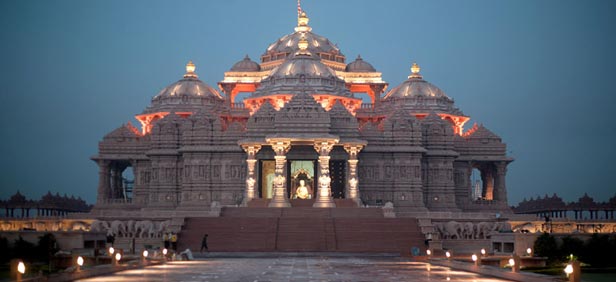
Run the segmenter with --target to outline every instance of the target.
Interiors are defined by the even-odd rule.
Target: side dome
[[[358,57],[352,62],[347,65],[345,69],[346,72],[376,72],[376,69],[369,63],[363,60],[359,54]]]
[[[261,70],[261,68],[258,63],[255,62],[250,59],[248,55],[246,55],[244,59],[236,63],[231,67],[230,71],[235,72],[257,72]]]
[[[412,73],[407,80],[400,85],[394,88],[385,95],[383,99],[394,98],[417,97],[423,97],[446,98],[451,100],[441,89],[434,85],[424,80],[422,75],[419,73],[420,67],[414,62],[411,68]]]
[[[143,113],[163,111],[191,111],[203,106],[218,102],[222,102],[223,98],[218,91],[200,80],[195,72],[195,65],[190,61],[186,66],[186,72],[182,79],[162,89],[152,100],[151,105]]]

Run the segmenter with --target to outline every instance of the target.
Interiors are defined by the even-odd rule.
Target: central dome
[[[345,57],[340,51],[338,47],[328,39],[312,32],[312,28],[308,25],[309,19],[303,10],[298,17],[298,25],[295,29],[295,32],[284,36],[268,46],[266,51],[261,58],[261,67],[264,69],[272,69],[276,65],[271,63],[284,59],[298,51],[298,44],[303,37],[309,44],[308,49],[311,53],[316,54],[319,58],[330,62],[331,66],[344,70]],[[341,64],[339,67],[337,64]]]
[[[351,94],[345,86],[345,81],[336,76],[335,71],[321,62],[320,58],[309,50],[307,40],[302,36],[298,42],[299,50],[283,63],[275,68],[268,77],[261,81],[261,85],[253,94],[253,96],[264,96],[274,94],[297,94],[301,93],[318,94],[324,93],[341,96],[351,96]]]

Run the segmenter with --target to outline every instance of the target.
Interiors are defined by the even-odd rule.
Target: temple
[[[340,49],[328,39],[313,32],[307,14],[301,11],[294,32],[274,41],[261,56],[259,64],[247,56],[233,65],[218,84],[221,92],[201,81],[192,62],[187,63],[184,77],[160,91],[142,113],[136,115],[140,128],[126,124],[107,134],[99,144],[99,153],[92,158],[100,166],[96,211],[180,210],[193,211],[208,210],[211,206],[290,207],[297,205],[323,208],[380,206],[391,203],[397,213],[415,213],[439,211],[460,212],[510,212],[507,202],[506,167],[513,160],[506,155],[506,146],[499,136],[480,124],[465,131],[464,125],[470,118],[454,105],[454,100],[433,84],[425,80],[417,63],[413,63],[407,80],[390,90],[378,71],[359,56],[349,64]],[[301,197],[296,197],[301,182]]]

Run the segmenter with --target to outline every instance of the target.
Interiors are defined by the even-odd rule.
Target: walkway
[[[183,262],[175,262],[143,269],[123,271],[111,276],[98,277],[79,281],[128,281],[132,282],[145,281],[236,281],[247,282],[268,281],[272,282],[283,281],[299,282],[326,281],[389,281],[393,282],[412,281],[418,282],[429,281],[466,281],[470,282],[507,281],[494,278],[484,277],[473,273],[453,270],[447,267],[433,266],[425,263],[411,262],[396,258],[368,257],[279,257],[275,258],[211,258],[202,260]]]

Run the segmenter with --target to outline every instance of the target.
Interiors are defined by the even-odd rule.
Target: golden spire
[[[305,11],[302,10],[299,14],[298,17],[298,24],[296,28],[295,29],[296,32],[306,32],[311,31],[311,27],[308,26],[309,20],[309,19]]]
[[[420,67],[416,62],[413,62],[412,67],[411,65],[411,70],[412,74],[407,78],[422,78],[421,74],[419,74],[421,68]]]
[[[191,61],[189,61],[186,65],[186,72],[184,76],[184,78],[196,78],[198,77],[196,73],[194,72],[196,68],[195,64]]]

